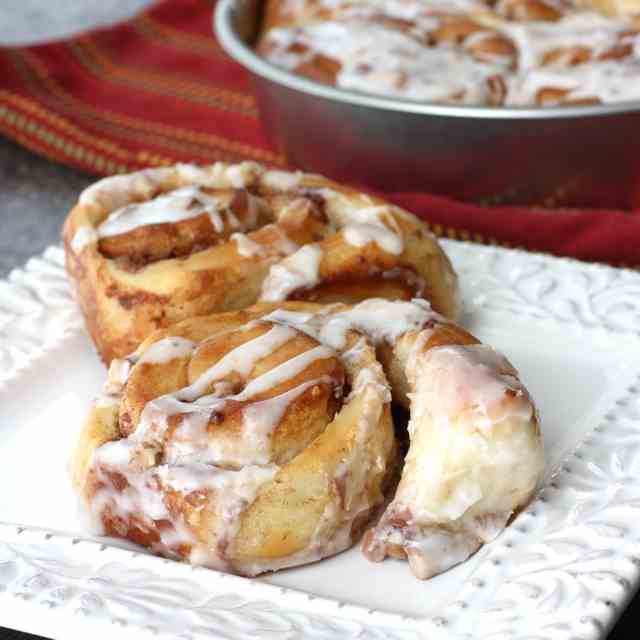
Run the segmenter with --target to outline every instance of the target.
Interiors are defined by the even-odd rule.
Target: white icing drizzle
[[[188,435],[190,441],[196,441],[196,435],[200,434],[198,449],[207,448],[208,438],[205,430],[213,411],[221,409],[227,400],[232,399],[240,401],[250,398],[249,383],[241,394],[224,398],[214,392],[204,396],[212,384],[235,372],[246,378],[258,361],[271,354],[276,349],[290,340],[296,334],[292,329],[282,326],[275,326],[266,333],[246,342],[232,350],[211,367],[205,371],[189,386],[172,393],[161,396],[152,400],[145,405],[133,436],[139,441],[158,446],[162,444],[168,424],[169,416],[182,414],[184,417],[181,429],[190,433],[177,433],[178,441],[187,440],[183,436]],[[167,454],[171,456],[171,444],[167,443]],[[223,386],[218,390],[225,391],[227,387]],[[253,381],[260,380],[263,375]]]
[[[295,328],[296,330],[306,334],[317,340],[319,337],[317,323],[317,315],[310,312],[294,312],[281,309],[276,310],[264,316],[261,320],[265,322],[271,322]]]
[[[343,237],[348,243],[358,247],[362,247],[371,242],[375,243],[383,250],[394,255],[400,255],[404,249],[403,239],[399,228],[394,218],[390,213],[388,206],[377,206],[375,207],[367,207],[354,211],[352,215],[354,222],[343,228]],[[383,223],[383,219],[394,228],[391,229]]]
[[[291,293],[303,289],[313,288],[319,282],[319,269],[322,256],[322,249],[317,244],[310,244],[304,246],[297,251],[280,262],[272,266],[268,275],[265,279],[262,286],[261,301],[277,301],[286,300]]]
[[[136,450],[137,445],[134,440],[126,439],[123,439],[106,443],[97,450],[94,455],[94,462],[115,469],[125,468],[130,462]]]
[[[271,354],[278,348],[290,340],[295,336],[295,332],[289,328],[281,326],[274,326],[268,332],[242,344],[228,353],[215,364],[204,372],[193,384],[178,393],[181,400],[192,402],[202,395],[212,383],[227,376],[232,372],[236,372],[246,378],[250,373],[257,362]]]
[[[309,20],[300,26],[273,29],[266,35],[268,59],[275,64],[293,70],[320,54],[336,61],[341,65],[335,83],[342,88],[427,102],[451,102],[469,104],[485,104],[496,98],[491,95],[489,81],[495,77],[503,78],[506,91],[503,104],[517,106],[535,104],[538,91],[542,88],[557,88],[569,91],[568,99],[594,98],[607,102],[638,99],[640,89],[640,38],[630,18],[611,18],[592,11],[569,9],[563,2],[547,2],[561,13],[560,20],[548,22],[512,22],[500,16],[506,12],[499,2],[492,15],[489,3],[477,1],[448,2],[441,0],[344,2],[324,0],[321,5],[333,11],[333,19]],[[435,46],[428,44],[431,34],[440,24],[440,15],[450,16],[465,15],[477,21],[482,30],[473,32],[456,47],[447,41]],[[482,61],[473,55],[472,48],[494,34],[511,42],[516,50],[515,69],[506,68],[512,63],[510,56],[488,55]],[[549,52],[570,47],[584,47],[592,52],[591,60],[572,66],[562,61],[543,67],[544,56]],[[619,60],[599,61],[598,57],[624,43],[631,44],[632,53]],[[380,22],[380,16],[408,21],[406,31]]]
[[[265,392],[273,387],[286,381],[299,374],[317,360],[335,357],[335,352],[330,348],[324,345],[318,345],[290,359],[267,372],[261,376],[250,381],[241,394],[237,398],[244,400]]]
[[[410,447],[400,483],[393,500],[375,529],[368,533],[364,548],[365,555],[373,560],[382,560],[388,545],[399,546],[405,551],[414,574],[423,580],[461,562],[504,527],[513,510],[531,494],[544,466],[541,443],[535,423],[535,409],[513,366],[501,355],[486,345],[450,345],[424,349],[432,331],[428,329],[417,336],[406,358],[406,375],[411,391]]]
[[[233,233],[230,238],[236,245],[236,250],[240,256],[245,257],[263,256],[272,253],[276,253],[285,256],[290,255],[299,249],[299,245],[289,239],[284,230],[279,226],[274,224],[264,226],[263,229],[271,229],[275,231],[277,237],[276,240],[266,245],[258,243],[245,234],[241,233]]]
[[[380,363],[376,362],[366,367],[363,367],[357,372],[352,385],[351,396],[357,396],[363,393],[369,387],[375,388],[377,395],[382,398],[384,402],[391,403],[391,392]]]
[[[391,345],[402,335],[410,331],[421,329],[431,320],[445,321],[442,317],[432,310],[428,302],[417,299],[410,302],[392,301],[381,299],[370,299],[359,304],[347,311],[334,314],[328,317],[320,332],[320,340],[337,348],[345,342],[348,331],[355,329],[364,333],[376,344],[386,341]]]
[[[79,204],[94,207],[98,207],[104,211],[111,212],[128,204],[153,199],[160,191],[183,186],[208,187],[212,189],[246,188],[252,186],[265,172],[265,168],[256,162],[245,161],[234,165],[230,165],[220,162],[210,165],[200,166],[191,164],[179,163],[171,167],[152,168],[126,174],[106,177],[87,187],[80,195]]]
[[[229,181],[230,185],[237,189],[244,188],[256,182],[260,176],[264,175],[264,168],[259,164],[251,162],[243,162],[238,164],[226,166],[225,173],[225,178]]]
[[[390,402],[390,390],[380,364],[370,360],[372,343],[403,344],[406,376],[412,391],[411,446],[398,492],[366,549],[371,558],[380,559],[380,546],[393,544],[402,546],[416,575],[424,578],[461,561],[504,526],[517,501],[512,495],[525,496],[532,490],[542,465],[542,453],[535,429],[533,406],[514,369],[503,356],[483,345],[424,348],[433,331],[431,323],[447,322],[424,301],[403,302],[372,299],[349,308],[342,305],[327,306],[319,313],[277,310],[243,327],[250,331],[268,321],[269,330],[228,352],[189,386],[146,403],[133,436],[99,447],[94,457],[94,469],[103,485],[93,499],[92,512],[99,515],[107,511],[127,527],[132,515],[143,520],[135,525],[159,531],[160,539],[154,550],[174,556],[179,545],[192,545],[190,561],[227,570],[234,569],[250,574],[297,564],[337,552],[349,545],[352,519],[370,509],[366,480],[372,469],[381,474],[386,463],[380,456],[367,458],[367,447],[385,404]],[[236,535],[241,513],[250,505],[262,485],[273,478],[278,468],[270,462],[271,435],[292,402],[315,385],[332,384],[329,375],[307,380],[275,396],[253,400],[297,376],[319,359],[335,357],[339,349],[353,391],[346,402],[362,399],[353,456],[339,463],[334,475],[338,500],[328,505],[306,550],[278,560],[229,566],[224,554]],[[214,530],[207,533],[210,544],[203,545],[183,516],[166,508],[166,491],[192,495],[194,501],[206,494],[212,498],[205,503],[215,516]],[[296,328],[321,342],[247,382],[256,363],[293,338]],[[207,427],[228,402],[249,402],[241,408],[242,434],[235,447]],[[151,345],[138,361],[160,365],[190,354],[195,346],[187,339],[172,336]],[[111,366],[109,383],[120,391],[128,378],[135,356]],[[116,470],[128,482],[123,491],[116,491],[107,473]],[[238,394],[226,379],[232,373],[245,379],[244,389]],[[402,336],[419,331],[408,354]],[[181,415],[179,425],[167,434],[169,416]],[[152,521],[166,520],[173,526],[160,529]],[[367,334],[353,342],[351,331]],[[239,466],[238,471],[220,467],[229,465]]]
[[[74,253],[78,254],[87,246],[98,241],[98,235],[95,229],[89,225],[81,225],[76,231],[71,242],[71,248]]]
[[[243,433],[247,435],[246,457],[236,456],[236,462],[240,464],[246,464],[249,458],[257,463],[266,464],[271,458],[271,436],[293,402],[309,389],[320,384],[330,384],[330,379],[325,377],[304,382],[290,390],[271,398],[249,404],[243,410]]]
[[[172,168],[154,168],[122,175],[116,175],[101,179],[88,187],[80,194],[79,204],[89,206],[97,206],[107,211],[112,211],[125,205],[136,199],[140,200],[153,198],[158,192],[162,184],[170,180],[175,172]]]
[[[171,336],[158,341],[149,346],[144,352],[138,361],[140,363],[165,363],[178,358],[183,358],[191,355],[196,347],[195,343],[187,339],[176,336]],[[117,360],[112,361],[117,363]]]
[[[263,318],[303,330],[334,348],[344,348],[350,330],[361,331],[375,343],[387,342],[403,350],[404,370],[411,393],[410,447],[401,481],[393,501],[379,525],[366,536],[365,553],[370,559],[382,560],[388,545],[400,546],[405,552],[416,577],[426,578],[461,562],[504,527],[514,508],[529,496],[544,467],[541,443],[535,425],[535,409],[513,366],[502,356],[486,345],[452,345],[424,349],[435,330],[430,323],[447,323],[422,300],[407,302],[369,300],[342,311],[339,304],[316,315],[278,310]],[[357,396],[372,387],[384,397],[386,382],[378,363],[361,369],[354,377],[352,395]],[[358,340],[343,356],[343,361],[358,357],[365,344]],[[402,342],[401,337],[414,332],[411,343]]]
[[[254,241],[245,234],[236,232],[231,235],[230,240],[236,243],[236,249],[239,255],[243,257],[247,257],[260,256],[264,255],[267,251],[266,247]]]
[[[227,206],[229,202],[228,195],[205,194],[198,186],[186,186],[169,192],[148,201],[136,204],[129,204],[113,212],[97,227],[97,234],[101,238],[124,234],[143,226],[158,224],[173,223],[207,214],[215,230],[219,233],[223,231],[225,227],[221,209]],[[238,220],[234,216],[228,219],[229,226],[239,226]]]
[[[311,336],[334,349],[338,350],[345,347],[348,334],[354,330],[365,334],[375,344],[385,342],[392,344],[403,334],[423,328],[431,320],[446,322],[444,318],[432,310],[428,302],[422,299],[415,299],[409,302],[373,298],[362,302],[344,311],[340,311],[341,305],[330,305],[323,311],[313,314],[301,312],[294,312],[278,309],[264,316],[261,320],[290,326]]]
[[[481,543],[479,539],[469,535],[466,531],[460,532],[446,532],[436,529],[425,533],[417,534],[414,539],[406,541],[405,546],[408,561],[415,576],[420,579],[425,579],[431,576],[436,575],[462,562],[478,549]]]
[[[486,8],[481,0],[431,0],[427,2],[423,0],[314,0],[319,9],[339,11],[341,15],[355,15],[377,13],[383,13],[390,16],[406,20],[414,20],[433,13],[451,12],[460,13],[482,10]],[[310,8],[308,0],[284,0],[282,10],[294,15]]]
[[[525,96],[537,94],[540,90],[550,87],[559,88],[568,92],[567,97],[572,100],[590,99],[595,96],[603,102],[614,102],[640,99],[640,60],[633,64],[620,64],[620,61],[601,62],[597,64],[587,64],[569,68],[556,68],[546,67],[534,70],[511,85],[513,90],[509,98],[508,104],[516,106],[527,104]]]
[[[335,352],[322,344],[307,350],[249,381],[241,392],[233,395],[229,394],[229,386],[222,379],[235,371],[246,379],[257,362],[269,355],[295,335],[294,329],[277,324],[268,332],[236,348],[200,375],[194,383],[178,391],[155,398],[145,405],[132,438],[141,443],[153,446],[164,446],[165,461],[174,464],[194,461],[221,464],[244,464],[257,440],[261,441],[264,454],[268,451],[266,440],[275,425],[274,416],[283,414],[287,405],[308,388],[303,385],[278,396],[260,401],[264,412],[262,423],[258,419],[254,410],[249,410],[249,417],[243,423],[244,429],[239,443],[232,445],[216,438],[215,431],[210,433],[208,427],[213,414],[223,411],[228,402],[245,403],[291,379],[306,369],[316,360],[335,356]],[[170,416],[181,415],[181,422],[165,443]],[[250,432],[251,428],[259,428],[258,434]],[[213,384],[213,391],[204,396]]]

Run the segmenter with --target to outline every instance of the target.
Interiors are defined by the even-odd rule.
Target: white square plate
[[[416,582],[403,562],[368,563],[356,548],[321,563],[250,580],[156,558],[134,546],[108,539],[92,540],[83,534],[66,468],[81,422],[106,375],[89,342],[65,279],[61,249],[51,248],[0,284],[0,496],[0,624],[59,638],[140,638],[143,634],[187,638],[343,640],[349,638],[427,639],[602,638],[638,585],[640,560],[640,274],[527,253],[446,241],[445,246],[460,274],[465,305],[464,326],[505,352],[517,367],[541,409],[547,464],[544,484],[536,498],[499,538],[462,565],[429,581]]]

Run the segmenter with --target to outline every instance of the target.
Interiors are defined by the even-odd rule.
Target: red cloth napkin
[[[0,48],[0,132],[35,152],[99,176],[178,161],[200,162],[231,161],[247,158],[278,166],[286,166],[285,159],[268,146],[244,70],[224,54],[212,34],[212,13],[215,2],[203,0],[164,0],[128,23],[90,33],[63,42],[22,48]],[[424,218],[438,235],[478,242],[510,246],[620,265],[640,266],[640,213],[606,210],[576,210],[515,207],[483,207],[422,193],[389,193],[385,197]]]

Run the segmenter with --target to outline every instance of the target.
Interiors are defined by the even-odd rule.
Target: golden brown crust
[[[269,171],[258,165],[246,163],[237,166],[217,165],[200,169],[185,166],[147,171],[106,180],[92,187],[68,216],[63,231],[67,269],[93,341],[105,363],[132,352],[150,332],[189,317],[213,312],[240,309],[256,302],[271,267],[300,246],[318,242],[323,252],[316,291],[313,286],[290,292],[294,299],[335,300],[341,289],[349,292],[345,301],[355,299],[359,282],[363,282],[361,299],[370,295],[370,282],[381,281],[389,296],[422,295],[429,298],[437,309],[450,316],[457,312],[456,280],[449,261],[422,222],[384,202],[316,176]],[[203,185],[202,194],[220,199],[223,229],[214,229],[207,213],[175,222],[145,225],[96,238],[97,231],[113,211],[134,203],[142,203],[185,185]],[[374,243],[359,248],[349,244],[335,231],[350,225],[349,208],[361,209],[381,207],[390,209],[377,223],[400,235],[404,247],[400,255],[389,254]],[[231,238],[233,231],[244,228],[246,232],[245,246]]]

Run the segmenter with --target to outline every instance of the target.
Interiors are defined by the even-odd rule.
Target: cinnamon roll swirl
[[[67,268],[97,350],[106,362],[132,352],[152,331],[195,315],[243,308],[259,300],[359,301],[372,295],[394,298],[425,297],[443,314],[454,317],[457,311],[457,281],[449,261],[425,225],[414,216],[375,197],[347,188],[316,175],[270,170],[252,162],[235,165],[217,164],[206,167],[177,165],[103,179],[83,192],[63,228]]]

